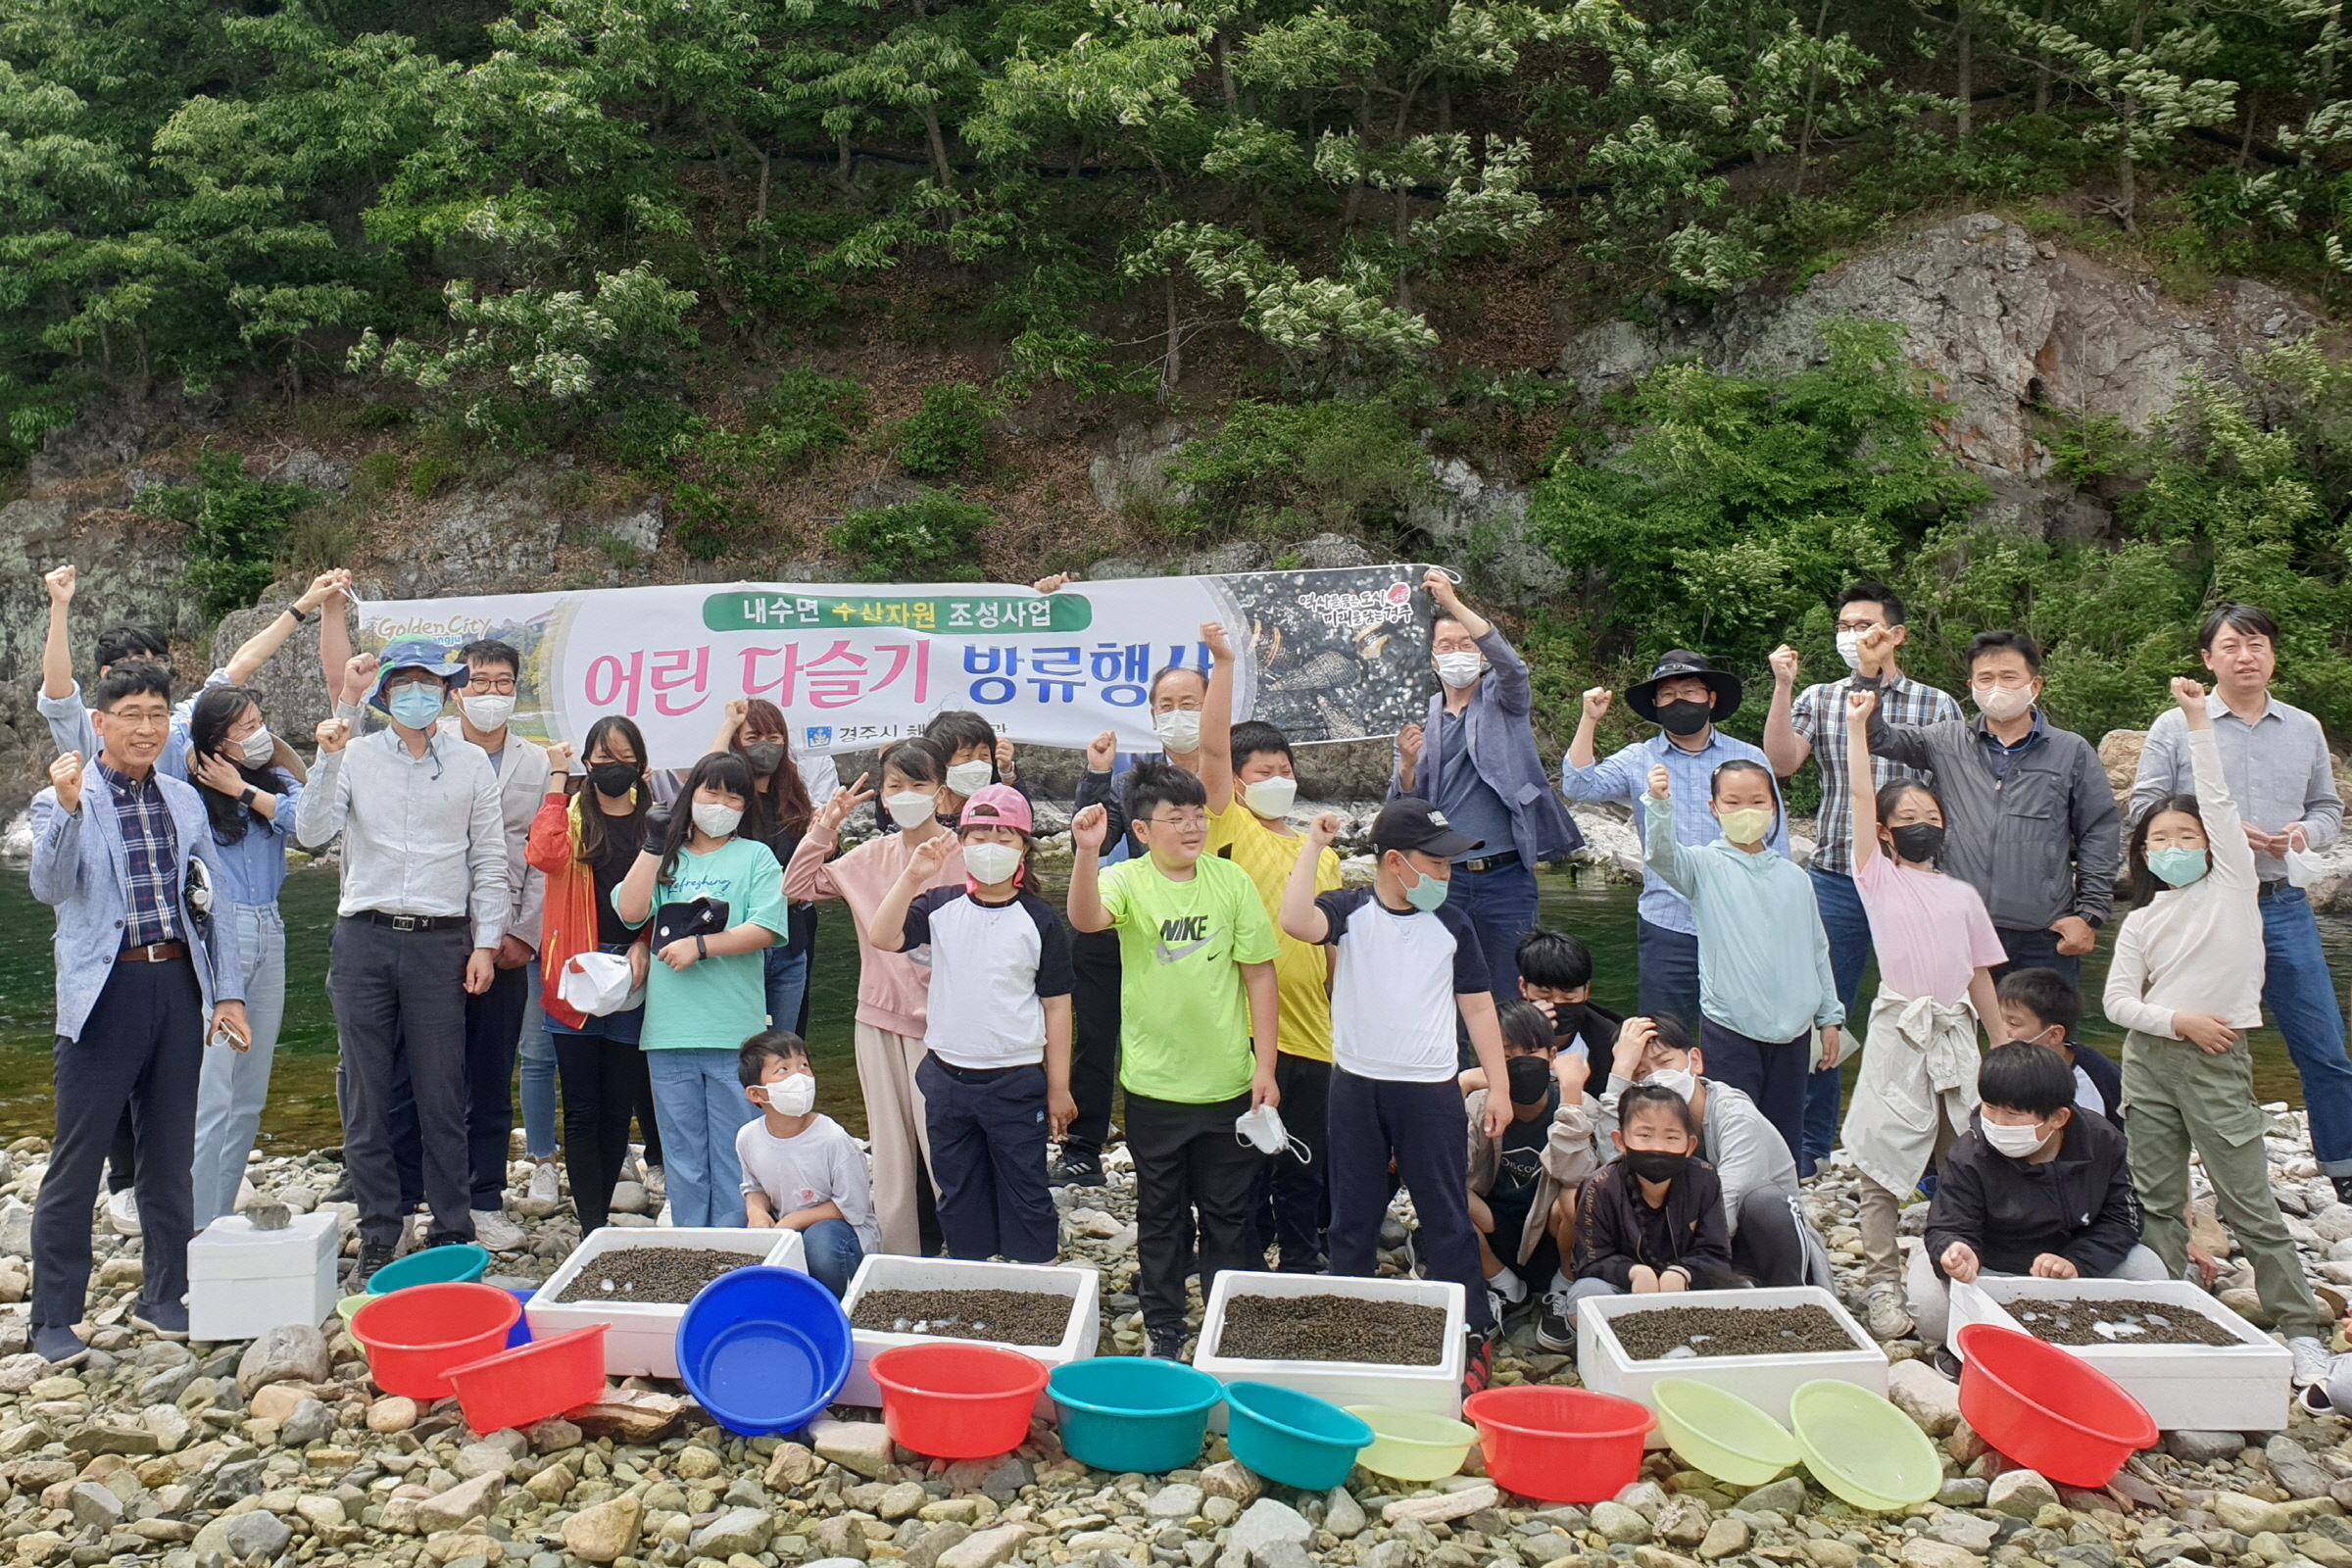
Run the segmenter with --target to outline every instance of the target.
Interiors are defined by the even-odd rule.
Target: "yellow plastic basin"
[[[1893,1511],[1933,1498],[1942,1483],[1942,1467],[1935,1446],[1915,1423],[1887,1400],[1846,1382],[1824,1379],[1804,1383],[1789,1399],[1794,1440],[1808,1469],[1827,1490],[1857,1508],[1882,1512]]]
[[[1692,1378],[1658,1378],[1650,1390],[1662,1432],[1676,1452],[1694,1468],[1720,1480],[1746,1487],[1762,1486],[1798,1462],[1799,1454],[1795,1440],[1779,1422],[1749,1401]]]
[[[337,1311],[347,1325],[358,1311],[364,1306],[377,1298],[376,1293],[363,1293],[343,1298],[337,1302]]]
[[[1345,1407],[1372,1428],[1373,1443],[1358,1454],[1356,1462],[1376,1474],[1405,1482],[1434,1482],[1457,1474],[1478,1436],[1477,1429],[1464,1422],[1428,1413],[1369,1405],[1351,1405]]]

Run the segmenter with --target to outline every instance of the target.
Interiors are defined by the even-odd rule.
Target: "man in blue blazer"
[[[50,766],[51,785],[32,800],[31,892],[54,908],[57,1032],[53,1070],[56,1134],[33,1221],[32,1348],[55,1364],[76,1361],[86,1352],[72,1327],[83,1317],[91,1262],[90,1218],[104,1159],[127,1103],[136,1141],[137,1198],[143,1225],[144,1282],[132,1323],[163,1338],[184,1338],[195,1111],[203,1050],[211,1049],[244,1049],[249,1037],[234,921],[214,916],[215,890],[225,886],[205,808],[195,788],[157,770],[172,721],[169,672],[161,664],[138,661],[117,664],[98,684],[91,720],[100,749],[86,775],[82,757],[69,751]]]

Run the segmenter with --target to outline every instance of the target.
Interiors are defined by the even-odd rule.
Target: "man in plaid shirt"
[[[1822,796],[1817,820],[1817,846],[1810,867],[1823,923],[1830,942],[1834,981],[1851,1018],[1861,978],[1872,949],[1868,920],[1852,881],[1852,838],[1846,734],[1843,716],[1851,677],[1811,685],[1793,697],[1799,662],[1796,651],[1784,644],[1769,657],[1775,682],[1761,745],[1777,775],[1790,777],[1810,756],[1818,765]],[[1873,628],[1885,628],[1896,660],[1907,634],[1902,604],[1894,592],[1880,583],[1857,582],[1840,594],[1835,607],[1838,648],[1850,672],[1859,668],[1861,638]],[[1840,1079],[1834,1065],[1815,1072],[1808,1086],[1799,1175],[1809,1176],[1828,1157],[1837,1136]],[[1950,695],[1908,679],[1891,663],[1879,699],[1888,723],[1917,726],[1964,716]],[[1876,783],[1927,776],[1919,770],[1874,757]]]

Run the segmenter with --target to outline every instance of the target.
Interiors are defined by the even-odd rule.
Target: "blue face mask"
[[[2177,888],[2191,885],[2205,876],[2209,867],[2206,851],[2186,848],[2165,848],[2149,852],[2146,857],[2148,867],[2152,874],[2168,885]]]
[[[445,704],[446,694],[443,689],[412,682],[397,689],[390,694],[387,705],[391,715],[397,722],[411,729],[422,730],[431,726],[440,714]]]
[[[1413,908],[1425,912],[1434,910],[1446,903],[1449,890],[1449,882],[1422,873],[1418,882],[1402,889],[1404,898]]]

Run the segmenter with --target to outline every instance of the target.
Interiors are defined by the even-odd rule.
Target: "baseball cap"
[[[1387,802],[1376,818],[1370,833],[1377,850],[1416,851],[1450,859],[1484,848],[1484,841],[1473,839],[1453,829],[1445,814],[1431,802],[1411,797],[1400,797]]]
[[[1025,834],[1034,834],[1034,819],[1030,803],[1018,790],[1007,784],[996,783],[983,786],[967,799],[958,821],[960,826],[1002,826],[1013,828]]]

